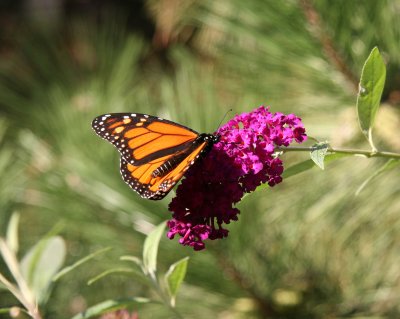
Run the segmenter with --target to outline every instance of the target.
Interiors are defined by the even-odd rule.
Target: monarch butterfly
[[[143,198],[157,200],[164,198],[173,187],[200,156],[209,152],[214,144],[219,141],[220,136],[215,134],[200,134],[191,129],[179,124],[161,118],[139,113],[115,113],[101,115],[95,118],[92,123],[92,127],[99,136],[113,144],[120,153],[120,171],[124,181]]]

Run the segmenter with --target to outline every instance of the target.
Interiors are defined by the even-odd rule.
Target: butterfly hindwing
[[[95,118],[92,123],[92,127],[99,136],[113,144],[121,154],[120,165],[121,174],[124,180],[130,187],[144,198],[156,200],[163,198],[183,176],[187,170],[201,155],[210,150],[212,145],[218,141],[219,136],[210,134],[200,134],[188,128],[173,122],[145,114],[131,113],[115,113],[102,115]]]
[[[120,171],[123,179],[130,187],[144,198],[155,200],[161,199],[167,195],[168,193],[181,178],[185,173],[196,161],[204,150],[207,142],[200,139],[195,141],[190,148],[179,154],[168,156],[168,160],[164,157],[160,158],[139,166],[129,164],[122,156],[120,162]],[[180,161],[173,161],[177,156]]]

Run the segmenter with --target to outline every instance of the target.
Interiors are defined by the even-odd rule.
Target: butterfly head
[[[209,146],[210,145],[211,146],[219,142],[219,141],[221,137],[219,134],[212,134],[202,133],[201,135],[200,133],[197,139],[198,140],[207,142]]]

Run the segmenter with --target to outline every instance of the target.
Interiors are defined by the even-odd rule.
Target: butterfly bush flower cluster
[[[168,238],[173,239],[176,235],[180,236],[179,243],[190,246],[195,250],[201,250],[205,248],[204,240],[208,239],[212,240],[227,237],[229,231],[222,226],[238,219],[239,210],[233,206],[239,202],[245,193],[250,193],[263,183],[273,186],[282,181],[283,163],[275,154],[275,147],[280,146],[287,146],[294,141],[301,143],[307,139],[301,119],[292,114],[271,113],[268,107],[261,106],[251,112],[238,115],[217,130],[220,140],[205,158],[195,163],[177,189],[176,194],[169,206],[169,210],[173,212],[172,219],[166,223],[169,227]]]

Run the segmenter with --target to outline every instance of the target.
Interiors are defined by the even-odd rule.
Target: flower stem
[[[177,319],[183,319],[183,316],[179,313],[175,307],[175,305],[171,304],[171,300],[169,299],[168,295],[160,284],[155,274],[153,273],[148,275],[150,279],[152,285],[156,293],[160,298],[165,305],[174,313]]]
[[[387,158],[400,159],[400,153],[389,152],[383,151],[365,150],[359,149],[346,149],[327,147],[327,151],[331,153],[337,153],[355,155],[360,155],[368,157],[368,158],[373,157],[382,157]],[[278,151],[287,152],[310,152],[316,149],[313,147],[301,147],[291,146],[289,147],[278,147],[274,148]]]

